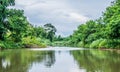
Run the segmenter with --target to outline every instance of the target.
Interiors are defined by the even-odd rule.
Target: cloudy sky
[[[63,36],[67,36],[73,33],[73,29],[74,31],[77,27],[79,25],[86,22],[88,20],[92,19],[96,19],[100,17],[107,6],[109,6],[111,1],[114,1],[112,0],[16,0],[16,8],[19,9],[23,9],[25,11],[25,15],[29,18],[28,19],[30,22],[31,23],[35,25],[42,26],[47,23],[51,23],[57,28],[57,32],[58,36],[59,34]]]

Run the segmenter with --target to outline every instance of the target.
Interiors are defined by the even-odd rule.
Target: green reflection
[[[50,52],[46,51],[37,51],[23,50],[4,50],[6,51],[1,51],[0,54],[0,72],[28,72],[29,70],[32,66],[32,64],[37,63],[41,63],[39,62],[44,63],[45,66],[48,67],[52,66],[55,62],[55,56],[54,52],[48,51]]]
[[[79,66],[79,68],[87,69],[86,70],[86,72],[120,72],[120,54],[119,54],[116,52],[105,51],[95,50],[84,50],[82,51],[74,51],[70,53],[72,53],[74,58],[77,62]]]

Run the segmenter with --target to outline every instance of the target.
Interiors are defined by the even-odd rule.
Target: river
[[[46,48],[38,49],[40,48],[26,49],[13,49],[8,50],[0,51],[0,72],[120,72],[120,52],[118,51],[111,51],[103,50],[89,49],[81,48],[63,47],[52,47],[50,48]]]

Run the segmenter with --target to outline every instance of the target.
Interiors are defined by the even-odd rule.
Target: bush
[[[83,47],[88,48],[90,47],[90,44],[84,44],[86,45]]]
[[[77,46],[80,47],[84,47],[84,43],[82,41],[78,43]]]
[[[34,47],[32,48],[37,48],[46,47],[46,44],[43,42],[42,42],[40,38],[32,37],[27,37],[22,39],[22,43],[25,47],[29,48]]]
[[[93,41],[90,46],[90,48],[105,48],[103,49],[108,48],[110,48],[115,49],[113,48],[118,49],[120,48],[120,40],[118,39],[98,39],[100,40]]]
[[[112,39],[108,40],[108,47],[111,48],[119,49],[120,47],[120,40],[118,39]]]
[[[46,39],[43,39],[40,41],[48,46],[51,46],[51,44],[50,40]]]
[[[102,40],[103,42],[103,39],[99,39],[94,41],[90,44],[90,48],[99,48],[99,45]]]
[[[19,43],[15,43],[12,41],[0,41],[0,47],[3,49],[10,49],[17,48],[21,48],[22,46],[23,45]]]
[[[99,48],[107,48],[108,47],[108,43],[107,39],[103,39],[99,44]]]

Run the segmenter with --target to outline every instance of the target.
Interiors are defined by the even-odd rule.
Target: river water
[[[0,51],[0,72],[120,72],[120,51],[107,51],[103,50],[89,49],[80,48],[62,47],[53,47],[49,48],[45,48],[41,49],[37,48],[29,49],[20,49],[8,50]]]

